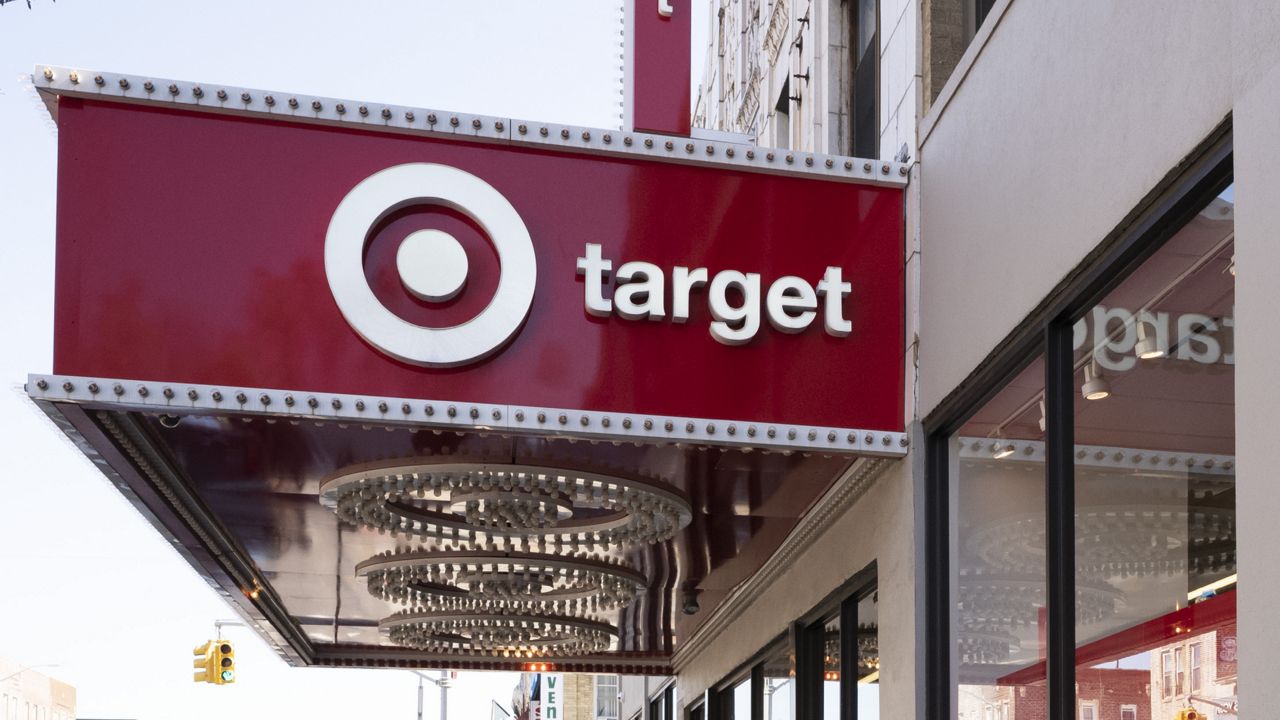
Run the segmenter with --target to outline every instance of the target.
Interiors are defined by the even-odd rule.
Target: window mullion
[[[857,595],[852,595],[841,602],[840,613],[840,695],[841,703],[839,720],[857,720],[857,693],[859,653],[858,642],[859,629],[857,611],[859,599]]]
[[[1075,713],[1075,554],[1074,531],[1075,505],[1074,460],[1074,371],[1072,323],[1064,318],[1049,323],[1046,332],[1045,418],[1046,422],[1046,508],[1047,654],[1048,720],[1073,720]]]

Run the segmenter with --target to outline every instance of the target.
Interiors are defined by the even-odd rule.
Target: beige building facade
[[[11,660],[0,658],[0,718],[7,720],[74,720],[76,716],[76,691],[74,687],[40,672],[38,668],[32,668]]]

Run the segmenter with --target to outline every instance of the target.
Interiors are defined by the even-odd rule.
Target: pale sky
[[[111,0],[34,0],[30,11],[22,0],[0,7],[0,331],[0,633],[0,656],[24,665],[57,663],[43,672],[77,686],[80,717],[137,719],[259,717],[360,718],[415,718],[417,678],[407,671],[290,668],[248,629],[228,627],[226,636],[237,642],[238,682],[224,687],[192,683],[191,648],[213,636],[213,621],[236,616],[154,530],[26,399],[20,388],[28,373],[51,371],[56,129],[24,77],[39,63],[497,115],[597,127],[619,124],[620,0],[354,2],[229,0],[199,2]],[[509,708],[515,673],[462,673],[450,694],[450,718],[488,718],[491,697]],[[707,0],[695,0],[695,37],[705,38]],[[438,692],[428,684],[425,718],[438,719]],[[704,40],[694,42],[694,86],[702,70]]]

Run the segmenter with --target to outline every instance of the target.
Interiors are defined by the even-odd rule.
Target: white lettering
[[[1216,363],[1221,358],[1221,347],[1216,338],[1208,334],[1218,329],[1218,323],[1209,316],[1197,313],[1187,313],[1178,318],[1177,328],[1179,339],[1177,346],[1177,359],[1187,359],[1206,364]]]
[[[1223,363],[1229,365],[1234,365],[1234,315],[1222,318],[1221,324],[1224,329],[1230,329],[1228,334],[1231,340],[1231,351],[1227,351],[1223,353]],[[1234,312],[1234,308],[1231,310]]]
[[[1092,311],[1094,342],[1094,354],[1099,365],[1109,370],[1120,372],[1130,370],[1138,360],[1132,353],[1136,342],[1136,330],[1134,326],[1132,313],[1123,309],[1108,309],[1101,306],[1095,306]],[[1111,320],[1117,320],[1119,325],[1114,332],[1110,325]]]
[[[717,341],[729,345],[739,345],[750,341],[759,329],[759,306],[760,278],[759,274],[726,270],[720,272],[712,279],[709,290],[709,309],[715,320],[710,326],[710,332]],[[729,288],[737,288],[743,296],[742,304],[736,308],[728,303]]]
[[[613,301],[618,315],[631,320],[643,319],[660,320],[665,316],[664,301],[664,273],[656,265],[645,262],[628,262],[619,267],[616,276],[619,281],[625,281],[615,289]],[[642,279],[636,280],[637,274]]]
[[[603,297],[603,285],[612,267],[612,261],[602,259],[600,244],[587,243],[584,257],[578,258],[577,263],[578,274],[584,275],[584,302],[586,311],[592,315],[601,316],[608,316],[612,310],[612,302]]]
[[[1206,364],[1222,363],[1233,366],[1234,316],[1217,318],[1198,313],[1189,313],[1174,317],[1164,311],[1152,312],[1144,309],[1135,313],[1127,309],[1096,306],[1087,317],[1073,324],[1073,347],[1079,353],[1089,341],[1100,366],[1113,371],[1121,372],[1134,368],[1137,362],[1137,344],[1140,337],[1154,338],[1154,348],[1168,353],[1166,357]]]
[[[816,317],[817,297],[812,286],[806,280],[793,276],[784,276],[775,281],[769,288],[766,299],[767,315],[771,325],[780,332],[789,333],[797,333],[808,327]]]
[[[691,316],[691,298],[694,291],[707,286],[708,308],[713,319],[708,330],[714,339],[724,344],[737,345],[749,342],[758,334],[763,314],[773,328],[783,333],[799,333],[811,326],[821,312],[825,331],[832,336],[843,337],[852,333],[852,322],[845,317],[844,300],[852,293],[852,285],[844,280],[842,267],[829,266],[815,285],[798,276],[783,276],[772,282],[764,294],[762,307],[762,280],[758,273],[723,270],[712,276],[707,268],[677,266],[672,269],[671,292],[671,321],[684,324]],[[666,278],[662,269],[653,263],[635,261],[623,263],[614,274],[617,285],[609,299],[604,293],[614,262],[603,257],[600,244],[587,243],[583,255],[576,260],[577,274],[584,278],[584,305],[587,312],[597,316],[617,315],[628,320],[660,320],[666,317]]]
[[[842,280],[842,268],[832,266],[827,268],[822,279],[817,285],[817,293],[824,296],[824,325],[828,334],[840,337],[847,336],[852,330],[852,323],[843,317],[843,302],[845,297],[852,292],[852,284]]]
[[[689,303],[692,290],[704,286],[708,280],[708,272],[706,268],[694,268],[691,272],[689,268],[678,266],[673,269],[672,286],[672,322],[683,323],[689,319]]]

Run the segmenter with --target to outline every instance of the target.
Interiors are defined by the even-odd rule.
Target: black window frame
[[[661,691],[648,698],[648,720],[674,720],[674,682],[667,684]]]
[[[1048,720],[1075,720],[1075,578],[1074,381],[1072,329],[1075,320],[1115,288],[1233,181],[1231,120],[1230,115],[1151,191],[1132,212],[984,359],[974,371],[925,418],[925,579],[923,592],[925,609],[925,719],[952,720],[956,708],[951,707],[951,666],[952,648],[950,566],[949,441],[966,420],[1039,356],[1045,357],[1047,650]]]
[[[840,720],[857,720],[857,662],[858,658],[857,637],[858,619],[857,606],[864,599],[879,592],[877,563],[873,561],[830,594],[795,624],[793,635],[796,639],[797,691],[796,718],[824,718],[823,698],[824,666],[824,624],[838,615],[841,629],[840,686]],[[803,661],[806,672],[801,671]]]
[[[788,630],[768,642],[746,662],[738,666],[687,707],[684,717],[692,719],[694,711],[702,709],[704,720],[764,720],[764,661],[784,643],[795,656],[794,718],[823,718],[823,625],[838,614],[841,620],[841,720],[857,720],[857,604],[878,591],[877,563],[873,560],[790,625]],[[751,680],[751,701],[749,718],[734,718],[732,714],[732,696],[734,688],[747,678]]]

